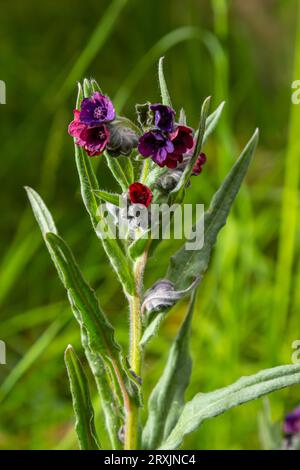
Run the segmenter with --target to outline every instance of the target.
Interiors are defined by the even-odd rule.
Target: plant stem
[[[145,251],[143,255],[135,262],[134,269],[134,274],[136,286],[136,293],[132,296],[129,297],[130,311],[130,352],[129,359],[131,370],[137,377],[141,377],[142,355],[140,344],[142,330],[141,307],[142,283],[144,270],[147,258],[147,252]],[[126,416],[125,445],[125,450],[134,450],[138,448],[139,415],[139,408],[135,403],[131,403],[131,407]]]

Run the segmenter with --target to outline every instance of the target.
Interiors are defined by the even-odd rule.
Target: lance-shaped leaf
[[[199,155],[203,144],[203,140],[206,128],[206,124],[209,107],[211,98],[207,97],[204,102],[201,109],[201,113],[199,127],[197,135],[196,142],[192,157],[187,164],[177,185],[172,191],[171,193],[173,197],[173,202],[179,202],[183,201],[185,189],[189,181],[193,171],[194,166]]]
[[[189,285],[196,276],[200,276],[200,281],[207,268],[212,249],[216,241],[220,229],[225,225],[227,217],[247,171],[250,162],[258,141],[258,129],[254,134],[221,186],[214,196],[208,210],[204,216],[204,245],[202,249],[198,250],[187,250],[185,245],[181,248],[172,256],[167,274],[167,278],[174,282],[177,289],[182,289]]]
[[[172,105],[170,97],[165,78],[163,68],[164,57],[159,58],[158,72],[159,84],[162,101],[163,104],[172,108]]]
[[[194,292],[187,314],[175,339],[171,348],[166,366],[162,375],[150,396],[148,407],[148,418],[143,433],[143,448],[150,449],[155,449],[163,440],[167,438],[177,422],[184,405],[184,397],[185,391],[189,383],[192,366],[192,362],[189,351],[189,345],[190,327],[193,313],[195,298]]]
[[[210,393],[199,393],[190,401],[184,407],[182,413],[176,425],[166,440],[161,445],[158,449],[165,449],[170,450],[178,448],[182,442],[185,435],[189,434],[200,426],[204,420],[217,416],[234,407],[256,399],[271,392],[300,383],[300,365],[286,365],[264,370],[254,375],[243,377],[233,384],[229,386]]]
[[[221,117],[224,106],[225,105],[225,101],[223,101],[214,112],[209,115],[206,120],[205,132],[203,137],[202,146],[204,145],[208,138],[212,133],[215,129]]]
[[[112,174],[120,186],[123,192],[127,191],[129,186],[132,182],[132,170],[133,172],[132,163],[130,170],[128,167],[129,162],[128,162],[126,157],[123,157],[123,159],[110,156],[107,152],[104,152],[107,164]]]
[[[83,325],[87,332],[90,348],[96,354],[100,354],[103,359],[110,368],[115,369],[115,373],[122,374],[118,377],[123,380],[127,380],[127,375],[123,373],[124,366],[122,363],[122,359],[120,346],[115,341],[113,328],[100,308],[96,295],[82,276],[74,257],[70,249],[61,237],[55,232],[50,231],[53,226],[53,220],[51,214],[42,200],[32,188],[26,188],[30,202],[33,202],[32,209],[41,229],[43,235],[48,249],[63,284],[67,290],[72,309],[75,316],[81,327]]]
[[[94,411],[91,401],[87,379],[81,364],[71,345],[69,345],[65,352],[65,362],[69,378],[74,411],[76,420],[75,427],[77,434],[80,447],[81,450],[98,450],[101,448],[96,434],[94,419]]]
[[[122,196],[121,194],[113,193],[103,190],[95,190],[95,193],[98,198],[103,201],[107,202],[116,206],[119,206],[120,200],[120,199]]]
[[[92,223],[97,235],[101,240],[105,251],[125,291],[129,293],[133,293],[135,288],[134,283],[131,266],[126,257],[119,240],[111,233],[110,228],[105,220],[103,209],[97,198],[97,191],[100,191],[96,177],[89,158],[81,148],[75,145],[75,153],[76,163],[80,181],[81,193],[84,204],[90,216]]]
[[[97,354],[93,353],[90,348],[87,334],[83,325],[81,328],[81,340],[89,366],[93,374],[101,401],[101,406],[105,419],[105,423],[111,443],[113,449],[122,449],[122,444],[119,439],[119,431],[124,424],[124,419],[122,401],[120,401],[118,395],[120,391],[115,389],[118,388],[118,384],[113,384],[110,377],[109,371],[101,357]]]
[[[130,244],[128,248],[128,252],[130,256],[133,260],[135,260],[142,255],[147,248],[151,241],[151,229],[147,230],[139,237]]]
[[[120,374],[123,367],[121,356],[121,348],[115,341],[113,328],[100,308],[96,295],[84,279],[80,271],[73,255],[70,249],[61,237],[53,233],[47,233],[45,238],[48,246],[50,246],[53,260],[55,264],[62,276],[63,283],[68,292],[69,299],[72,307],[76,307],[75,315],[80,315],[76,317],[80,325],[83,325],[87,332],[89,345],[92,351],[100,355],[109,367],[115,366]]]

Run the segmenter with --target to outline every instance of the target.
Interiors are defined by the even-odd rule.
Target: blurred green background
[[[165,73],[176,109],[185,106],[190,126],[196,126],[203,97],[212,95],[214,108],[225,98],[226,110],[217,130],[206,146],[208,162],[203,173],[193,184],[188,196],[190,201],[207,203],[256,126],[261,130],[260,144],[246,181],[227,225],[219,238],[210,268],[200,288],[193,325],[192,348],[194,368],[189,395],[228,384],[242,375],[291,361],[291,342],[300,338],[300,286],[298,202],[300,107],[291,105],[291,82],[300,78],[300,20],[298,0],[102,0],[70,1],[2,0],[0,7],[0,77],[7,85],[7,104],[0,106],[1,169],[1,193],[0,338],[7,343],[7,365],[0,365],[0,449],[21,449],[76,448],[71,401],[62,353],[70,341],[81,352],[78,330],[26,199],[23,186],[28,185],[38,190],[52,211],[60,231],[75,252],[84,273],[96,289],[103,307],[116,328],[119,341],[126,345],[128,324],[126,305],[118,284],[92,231],[80,198],[71,140],[65,132],[73,111],[77,79],[94,76],[118,108],[133,118],[135,102],[159,100],[156,66],[159,56],[165,55]],[[261,400],[229,412],[208,422],[184,441],[185,449],[254,449],[260,447],[257,420],[262,404]],[[169,315],[158,338],[152,342],[147,353],[144,380],[147,395],[160,375],[170,345],[186,308],[184,300]],[[150,261],[145,281],[147,287],[164,273],[174,246],[165,241]],[[271,395],[273,419],[281,419],[285,412],[300,402],[300,388],[294,388]],[[100,157],[98,173],[103,189],[115,188],[114,183]],[[101,438],[105,441],[101,411],[96,399],[97,421]]]

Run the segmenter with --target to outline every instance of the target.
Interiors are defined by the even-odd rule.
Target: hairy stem
[[[129,360],[131,369],[133,373],[138,379],[141,377],[142,361],[142,352],[140,346],[140,342],[142,330],[141,305],[142,288],[143,280],[143,274],[147,258],[147,251],[135,262],[134,269],[134,274],[136,286],[136,293],[132,296],[129,297],[130,311],[130,349]],[[138,448],[139,422],[139,407],[134,402],[126,416],[125,445],[125,450],[134,450]]]

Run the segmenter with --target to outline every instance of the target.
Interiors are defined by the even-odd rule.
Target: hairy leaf
[[[179,249],[171,259],[167,275],[166,277],[175,283],[176,289],[181,289],[187,287],[197,276],[201,279],[207,268],[212,249],[216,241],[220,229],[225,225],[227,217],[247,171],[250,162],[258,141],[258,129],[254,134],[221,186],[214,196],[208,210],[204,216],[204,246],[199,250],[187,250],[185,245]]]
[[[163,104],[172,108],[172,104],[171,101],[166,82],[164,75],[163,67],[164,57],[161,57],[159,60],[158,70],[159,84],[162,101]]]
[[[190,401],[184,407],[182,413],[175,427],[168,437],[159,448],[169,450],[178,448],[182,442],[184,437],[199,427],[204,420],[217,416],[234,407],[255,399],[272,392],[296,384],[300,384],[300,365],[286,365],[264,370],[254,375],[243,377],[233,384],[229,386],[210,393],[199,393]]]
[[[98,450],[101,448],[96,434],[94,419],[94,412],[90,396],[87,379],[79,360],[70,344],[65,351],[65,362],[67,369],[70,383],[73,405],[76,421],[75,426],[81,450]]]

